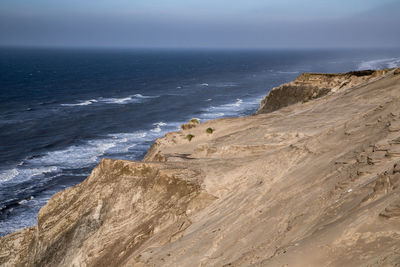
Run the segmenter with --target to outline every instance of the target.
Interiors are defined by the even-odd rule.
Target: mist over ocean
[[[135,50],[21,49],[1,48],[0,53],[0,236],[35,224],[38,211],[54,193],[76,184],[85,179],[102,158],[141,160],[155,139],[163,136],[166,132],[178,130],[181,124],[192,118],[198,118],[202,121],[218,118],[249,115],[255,112],[263,96],[273,87],[296,78],[301,72],[346,72],[351,70],[395,67],[400,65],[400,50],[263,50],[255,51]]]

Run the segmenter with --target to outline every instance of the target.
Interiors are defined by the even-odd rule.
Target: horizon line
[[[237,50],[248,51],[255,50],[253,51],[268,50],[333,50],[360,49],[364,50],[371,49],[400,49],[400,46],[394,46],[390,45],[386,46],[318,46],[301,46],[297,47],[291,46],[270,46],[236,47],[227,47],[217,46],[213,47],[191,46],[145,46],[113,46],[77,45],[66,46],[64,45],[32,45],[10,44],[0,44],[0,49],[46,49],[74,50],[198,50]]]

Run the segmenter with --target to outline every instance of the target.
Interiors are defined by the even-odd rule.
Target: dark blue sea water
[[[38,211],[54,193],[81,182],[102,158],[141,160],[155,138],[163,136],[166,132],[177,130],[182,123],[194,117],[202,121],[222,117],[249,115],[255,112],[262,97],[273,87],[296,78],[302,72],[342,72],[358,69],[393,67],[400,65],[400,50],[281,50],[257,51],[101,50],[19,49],[1,48],[0,53],[0,236],[35,224]]]

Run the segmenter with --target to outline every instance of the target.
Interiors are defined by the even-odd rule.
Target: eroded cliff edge
[[[329,88],[329,93],[312,101],[296,101],[275,111],[249,117],[214,120],[190,127],[157,140],[142,162],[103,160],[83,183],[56,194],[39,213],[37,226],[0,238],[0,264],[7,266],[247,266],[371,266],[394,265],[400,262],[400,80],[399,71],[387,70],[379,75],[349,76],[350,85],[336,86],[309,82],[313,87]],[[316,74],[328,80],[335,76]]]
[[[393,70],[389,69],[383,70],[372,70],[354,71],[346,73],[329,74],[321,73],[303,73],[294,81],[281,85],[272,89],[263,99],[260,104],[257,114],[268,113],[299,102],[307,102],[331,93],[361,85],[367,82],[380,77]]]

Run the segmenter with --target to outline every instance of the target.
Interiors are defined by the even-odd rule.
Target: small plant
[[[194,135],[190,134],[189,133],[186,137],[187,140],[190,141],[194,138]]]
[[[181,125],[181,129],[184,130],[190,129],[195,127],[200,123],[198,119],[194,118],[192,118],[189,122]]]
[[[211,128],[207,128],[206,131],[206,133],[211,134],[212,134],[214,130]]]
[[[190,121],[190,123],[199,124],[199,120],[195,118],[192,118]]]
[[[185,130],[190,129],[196,127],[196,125],[192,123],[185,123],[187,124],[182,124],[181,127],[182,130]]]

